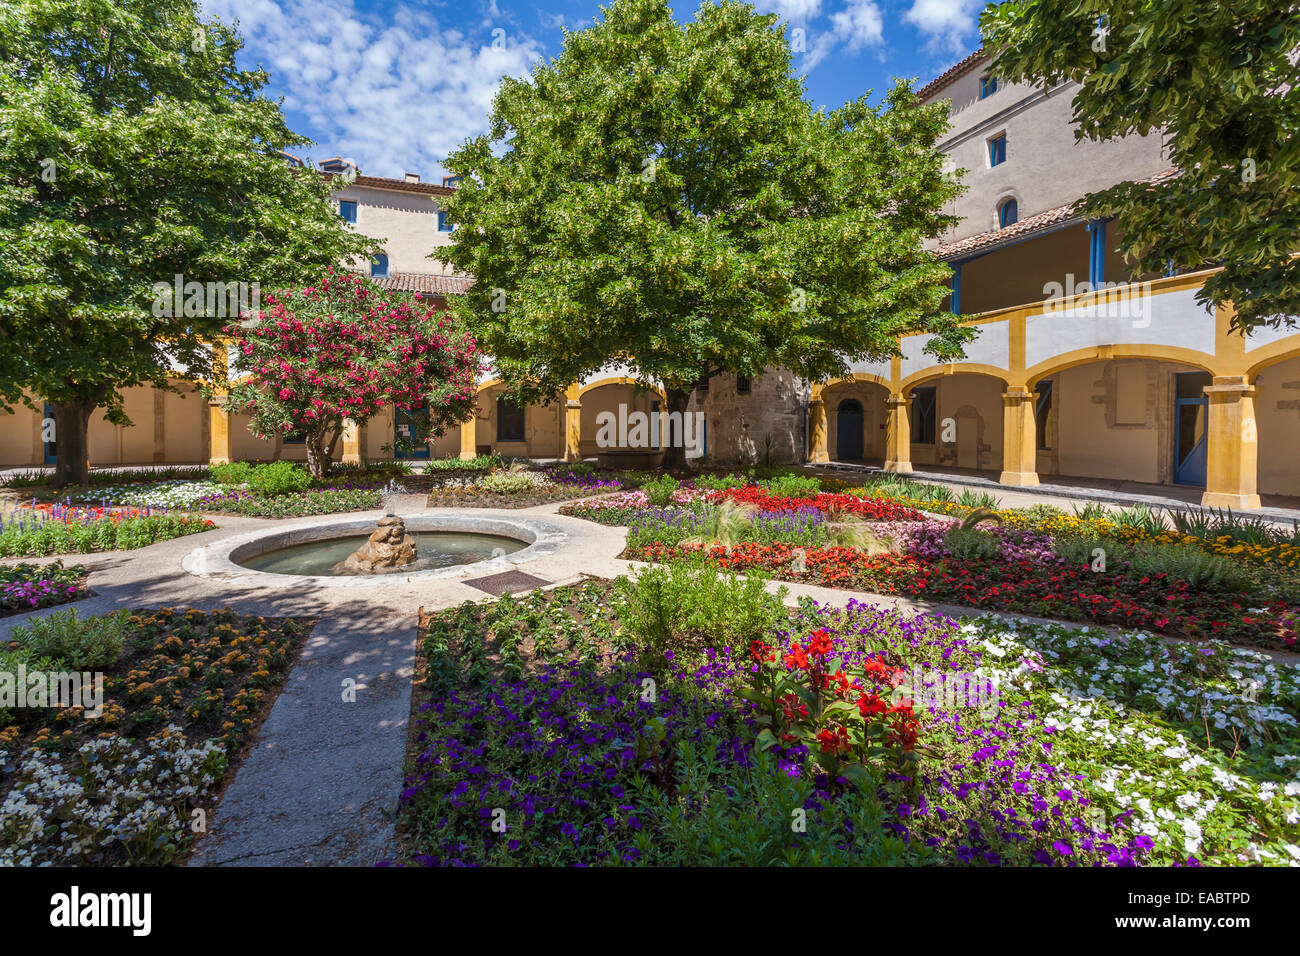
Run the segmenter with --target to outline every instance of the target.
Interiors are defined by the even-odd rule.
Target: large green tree
[[[485,349],[520,399],[548,398],[610,362],[628,363],[645,380],[663,383],[670,411],[683,411],[693,385],[723,371],[754,376],[770,365],[787,367],[813,380],[844,372],[847,360],[891,354],[901,331],[933,330],[930,348],[937,356],[955,356],[968,335],[942,307],[949,270],[921,247],[953,221],[940,210],[958,191],[932,144],[947,124],[944,106],[920,107],[905,84],[898,84],[878,110],[862,98],[827,113],[810,106],[777,19],[740,2],[705,3],[687,26],[678,25],[664,0],[614,0],[594,27],[566,35],[562,53],[521,81],[505,80],[495,99],[488,133],[465,143],[446,163],[463,180],[449,207],[458,232],[446,260],[476,277],[476,283],[454,306],[481,337]],[[680,466],[685,450],[675,447],[665,461]]]
[[[1085,198],[1089,216],[1119,216],[1123,224],[1122,250],[1145,271],[1222,266],[1198,294],[1203,302],[1234,302],[1238,329],[1278,326],[1300,309],[1300,153],[1300,74],[1295,56],[1300,49],[1300,6],[1275,0],[1237,0],[1209,3],[1193,0],[1013,0],[986,8],[981,23],[994,72],[1007,79],[1050,84],[1078,82],[1072,103],[1078,138],[1101,140],[1135,133],[1163,135],[1179,177],[1156,184],[1126,182]]]
[[[212,366],[206,344],[241,304],[223,291],[245,282],[244,304],[253,306],[257,284],[270,289],[302,282],[342,259],[372,251],[370,241],[348,230],[327,203],[328,185],[312,171],[291,170],[277,151],[309,142],[287,129],[279,104],[260,95],[267,75],[235,67],[241,43],[233,26],[202,18],[193,0],[12,0],[0,7],[0,403],[50,401],[54,410],[58,456],[55,485],[86,481],[88,421],[93,410],[102,406],[110,421],[125,424],[123,389],[145,383],[165,389],[177,373],[199,376]],[[176,276],[215,295],[186,293],[182,303],[159,291],[176,287]]]

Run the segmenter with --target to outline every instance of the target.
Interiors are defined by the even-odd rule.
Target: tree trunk
[[[668,414],[679,413],[680,424],[665,442],[665,449],[662,465],[665,470],[682,471],[687,468],[685,441],[685,421],[690,395],[688,391],[670,387],[665,390]]]
[[[57,489],[72,485],[84,486],[89,484],[88,433],[88,421],[98,402],[92,399],[85,399],[74,402],[52,402],[57,459],[51,487]]]
[[[305,438],[305,445],[307,457],[307,468],[315,479],[324,479],[328,474],[331,461],[329,451],[325,443],[325,428],[321,427],[308,432]]]

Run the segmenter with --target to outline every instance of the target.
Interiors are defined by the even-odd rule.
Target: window
[[[1036,448],[1040,450],[1051,450],[1051,417],[1053,406],[1053,381],[1044,381],[1038,383],[1035,388],[1035,394]]]
[[[305,433],[299,430],[290,433],[283,436],[282,440],[282,444],[289,445],[305,444],[306,438]]]
[[[523,406],[515,404],[503,396],[497,399],[497,442],[525,442],[525,410]]]
[[[462,177],[458,175],[443,176],[443,187],[456,188],[461,181]]]
[[[1017,222],[1018,220],[1018,202],[1013,198],[1008,198],[998,207],[998,220],[1000,228],[1005,228]]]
[[[380,254],[372,261],[371,270],[371,277],[388,277],[389,261],[386,254]]]
[[[990,74],[982,77],[981,76],[979,98],[982,99],[987,97],[998,91],[998,80],[996,76]]]
[[[999,166],[1006,163],[1006,133],[988,140],[988,164],[992,166]]]
[[[919,444],[934,444],[936,428],[935,413],[937,387],[922,387],[912,389],[911,422],[911,442]]]
[[[339,201],[339,214],[345,221],[355,224],[357,221],[357,201]]]
[[[446,210],[440,210],[438,213],[438,230],[444,232],[450,232],[454,230],[454,225],[448,221]]]
[[[747,376],[741,375],[737,375],[736,382],[736,391],[738,395],[748,395],[751,391],[751,379]]]

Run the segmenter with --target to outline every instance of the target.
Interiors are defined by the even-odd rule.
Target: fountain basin
[[[397,568],[384,573],[360,574],[332,574],[317,561],[304,557],[314,550],[342,549],[342,555],[327,563],[332,565],[356,548],[375,528],[375,516],[324,520],[264,529],[231,537],[191,552],[181,563],[187,572],[242,587],[368,587],[497,573],[554,553],[568,540],[568,533],[552,523],[532,518],[499,518],[475,515],[417,514],[403,516],[408,531],[419,541],[423,534],[436,534],[441,537],[430,540],[448,560],[457,560],[456,549],[461,551],[460,558],[479,559],[438,565],[434,562],[415,568]],[[284,573],[296,567],[319,573]]]

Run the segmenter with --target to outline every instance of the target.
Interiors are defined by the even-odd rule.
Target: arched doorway
[[[863,458],[863,407],[857,399],[845,398],[837,405],[837,458],[842,459],[855,460]]]

